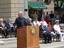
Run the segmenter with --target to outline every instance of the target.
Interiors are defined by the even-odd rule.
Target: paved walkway
[[[0,41],[3,41],[3,43],[0,42],[0,48],[17,48],[17,42],[16,38],[6,38],[8,39],[3,38],[5,39],[0,39]],[[45,44],[40,44],[40,48],[64,48],[64,42],[52,42],[54,43],[49,44],[51,43]]]
[[[40,48],[64,48],[64,42],[55,42],[51,43],[45,44],[40,44]]]
[[[16,38],[5,38],[7,39],[3,38],[5,39],[0,39],[0,41],[3,41],[3,43],[0,43],[0,48],[17,48],[17,43]]]

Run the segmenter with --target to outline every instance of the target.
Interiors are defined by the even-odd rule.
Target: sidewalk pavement
[[[40,44],[40,48],[64,48],[64,41],[62,42],[54,42],[46,44]]]
[[[15,38],[2,38],[4,39],[0,38],[0,48],[17,48],[17,39]]]
[[[2,44],[10,42],[14,42],[15,41],[16,43],[16,38],[0,38],[0,44]]]
[[[17,48],[17,39],[15,38],[3,38],[5,39],[0,39],[0,41],[3,41],[3,43],[0,43],[0,48]],[[64,41],[62,42],[54,42],[46,44],[42,43],[44,44],[40,44],[40,48],[64,48]]]

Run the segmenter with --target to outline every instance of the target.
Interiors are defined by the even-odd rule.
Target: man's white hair
[[[23,13],[23,11],[19,11],[18,13]]]
[[[59,22],[59,20],[54,21],[57,22]]]

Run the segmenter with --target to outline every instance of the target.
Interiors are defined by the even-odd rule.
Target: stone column
[[[25,18],[29,18],[28,13],[28,0],[25,0],[24,3],[25,3],[24,6],[24,10]]]

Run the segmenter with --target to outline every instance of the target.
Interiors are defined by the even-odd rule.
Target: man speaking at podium
[[[15,36],[16,38],[17,33],[17,29],[24,26],[31,25],[31,21],[28,19],[27,19],[23,16],[23,12],[21,10],[18,14],[18,16],[15,21],[14,25],[15,27],[15,33],[16,31]]]
[[[35,47],[39,48],[39,31],[38,33],[39,29],[38,28],[34,28],[33,30],[32,26],[28,26],[31,25],[31,21],[29,17],[28,19],[24,18],[24,17],[22,12],[21,12],[19,13],[18,14],[18,18],[16,18],[15,23],[15,24],[17,27],[17,48],[37,48]],[[34,30],[35,30],[35,31],[34,32]],[[34,33],[34,34],[33,35],[33,33]]]
[[[30,20],[25,18],[24,19],[23,13],[21,10],[18,14],[18,16],[15,21],[15,26],[16,24],[17,28],[25,26],[30,25]]]

